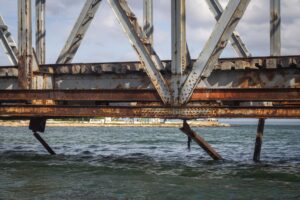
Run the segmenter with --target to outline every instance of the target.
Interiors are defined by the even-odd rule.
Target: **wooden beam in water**
[[[34,136],[43,146],[49,153],[49,154],[53,155],[57,155],[56,154],[52,149],[40,135],[36,132],[33,133]]]
[[[215,160],[221,160],[222,158],[213,148],[213,147],[200,136],[194,131],[193,131],[185,119],[183,125],[183,127],[179,129],[184,133],[190,138],[196,142],[200,147],[208,153],[210,157],[211,157]]]

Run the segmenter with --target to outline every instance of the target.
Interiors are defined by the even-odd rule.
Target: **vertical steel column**
[[[144,10],[143,29],[145,35],[149,40],[152,46],[153,44],[153,34],[154,30],[153,21],[153,0],[144,0],[143,10]]]
[[[172,4],[172,19],[171,17],[172,23],[172,74],[174,74],[181,75],[184,69],[187,65],[186,50],[187,52],[186,41],[186,15],[185,4],[185,0],[173,0],[171,4]]]
[[[19,64],[18,73],[19,87],[23,89],[30,89],[32,86],[32,62],[33,58],[32,43],[32,37],[31,4],[31,0],[18,0],[18,38],[19,60]]]
[[[270,0],[270,42],[270,46],[271,56],[280,56],[281,54],[281,5],[281,1],[279,0]]]
[[[39,64],[45,64],[45,54],[46,56],[45,50],[46,52],[45,45],[45,38],[46,34],[45,25],[45,1],[47,0],[36,0],[36,52]]]
[[[179,92],[181,84],[181,77],[184,71],[188,64],[187,52],[186,37],[186,1],[184,0],[172,0],[171,3],[172,9],[171,13],[172,13],[171,19],[172,23],[172,64],[171,68],[172,74],[172,78],[171,82],[173,95],[173,104],[175,105],[179,104]]]

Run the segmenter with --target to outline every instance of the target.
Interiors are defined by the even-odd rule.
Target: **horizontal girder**
[[[71,74],[75,75],[80,74],[91,74],[114,73],[120,74],[125,73],[134,73],[143,71],[143,65],[138,61],[133,61],[131,62],[90,63],[83,63],[61,64],[52,64],[40,65],[40,73],[56,74]],[[296,68],[300,68],[300,56],[280,56],[276,57],[262,57],[240,58],[233,58],[219,59],[217,63],[214,66],[214,70],[236,70],[259,69],[270,69],[287,68],[291,67]],[[18,76],[18,66],[0,66],[0,77],[14,76]],[[164,61],[162,62],[164,69],[160,70],[164,73],[167,73],[171,71],[171,61]],[[191,65],[196,61],[193,59]]]
[[[0,100],[5,101],[17,101],[44,100],[67,101],[95,101],[118,102],[159,102],[161,101],[155,89],[116,89],[114,90],[0,90]],[[300,88],[277,88],[263,89],[259,88],[245,89],[196,89],[191,98],[191,102],[210,101],[240,101],[244,102],[255,101],[300,101]]]
[[[214,70],[210,77],[201,81],[196,88],[300,88],[300,68],[288,67],[290,68],[272,69],[264,69],[260,70],[256,69],[238,70]],[[153,89],[151,82],[145,73],[137,71],[135,72],[118,72],[108,71],[106,72],[96,73],[88,72],[90,73],[81,72],[83,73],[73,74],[69,73],[55,74],[53,78],[54,84],[54,89],[60,90],[65,89],[144,89]],[[0,79],[0,89],[4,90],[9,89],[19,89],[18,84],[17,77],[12,76],[16,71],[10,68],[2,69],[0,67],[0,74],[4,74]]]
[[[10,118],[15,119],[22,119],[35,117],[56,118],[66,117],[67,118],[92,117],[129,117],[153,118],[186,119],[209,118],[300,118],[300,107],[291,107],[287,106],[281,107],[212,107],[184,107],[186,108],[178,107],[111,107],[107,106],[103,107],[99,106],[33,106],[24,105],[20,106],[0,106],[0,118],[6,119]]]

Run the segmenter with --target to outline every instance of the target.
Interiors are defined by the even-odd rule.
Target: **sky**
[[[97,13],[75,57],[73,62],[102,62],[139,60],[136,54],[113,13],[107,1],[103,0]],[[47,45],[46,58],[46,63],[55,63],[60,52],[84,4],[85,0],[47,0],[46,13],[46,27],[47,31],[46,38]],[[239,24],[237,30],[253,56],[266,56],[270,55],[269,46],[269,0],[252,0],[243,18]],[[216,23],[215,19],[206,4],[205,0],[187,0],[187,40],[192,57],[196,59],[205,43],[208,39]],[[300,0],[282,0],[282,55],[293,55],[300,54]],[[171,55],[171,0],[154,0],[154,48],[161,59],[170,59]],[[15,41],[17,41],[17,0],[0,0],[0,13],[9,27]],[[142,0],[128,0],[130,6],[138,18],[142,26]],[[223,52],[222,57],[235,57],[236,55],[229,44],[225,51]],[[0,65],[8,65],[10,64],[1,47],[0,50]],[[223,7],[226,7],[228,0],[221,0]],[[35,15],[33,8],[33,18]]]

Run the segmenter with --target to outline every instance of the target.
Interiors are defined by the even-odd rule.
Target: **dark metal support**
[[[195,131],[193,131],[185,119],[183,125],[183,127],[179,129],[193,140],[215,160],[221,160],[222,158],[213,148],[209,143],[204,140],[205,139],[198,135],[197,135]]]
[[[262,144],[264,128],[265,123],[265,119],[261,119],[263,118],[259,119],[257,130],[256,140],[255,144],[255,148],[253,157],[253,161],[258,162],[260,161],[261,148]]]
[[[38,140],[49,153],[49,154],[53,155],[57,155],[56,154],[52,149],[45,141],[37,132],[33,132],[34,137]]]
[[[192,140],[191,137],[188,136],[187,139],[188,139],[187,144],[188,151],[191,151],[191,144]]]
[[[29,129],[33,131],[34,132],[42,132],[42,134],[45,130],[46,124],[46,120],[48,119],[41,117],[34,117],[30,119]]]

